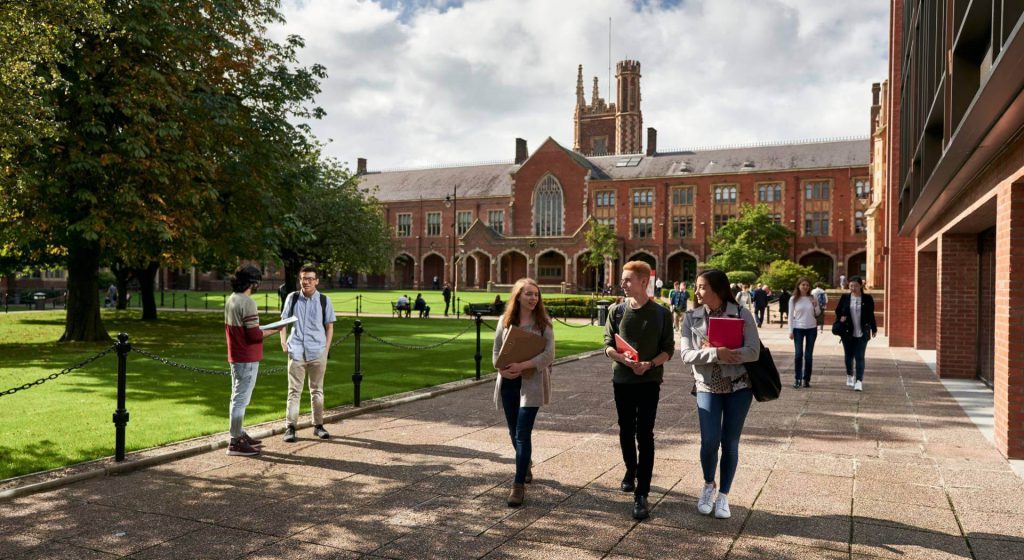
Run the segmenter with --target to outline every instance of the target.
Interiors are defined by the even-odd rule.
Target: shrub
[[[784,288],[788,290],[793,290],[796,282],[799,278],[804,277],[808,278],[812,284],[820,280],[818,273],[811,267],[802,266],[789,260],[778,260],[771,263],[767,270],[762,274],[759,280],[762,283],[766,284],[774,290],[780,290]]]
[[[757,279],[757,273],[750,271],[744,271],[731,271],[726,273],[730,283],[741,284],[753,284]]]

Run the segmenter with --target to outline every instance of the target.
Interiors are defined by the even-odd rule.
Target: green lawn
[[[116,356],[112,353],[80,370],[19,393],[0,397],[0,423],[4,426],[0,443],[0,479],[112,455],[114,432],[111,416],[116,406]],[[228,376],[205,375],[172,368],[131,353],[128,362],[128,450],[140,449],[226,430],[230,384]],[[364,336],[362,348],[363,400],[474,376],[475,327],[464,335],[450,344],[431,350],[398,350]],[[0,314],[0,392],[60,370],[108,346],[101,344],[55,344],[63,325],[63,311]],[[122,311],[103,310],[105,323],[110,333],[129,332],[133,344],[148,351],[190,365],[227,371],[222,315],[215,313],[164,312],[157,323],[142,323],[136,310]],[[362,319],[365,332],[406,345],[430,345],[449,339],[469,325],[470,321],[401,319],[371,317]],[[247,412],[247,424],[283,418],[287,381],[283,372],[260,377]],[[353,342],[351,338],[331,353],[324,396],[328,407],[352,403]],[[557,355],[564,356],[600,348],[602,332],[598,327],[572,328],[556,323]],[[264,369],[286,364],[275,336],[267,340]],[[492,331],[484,327],[482,335],[483,372],[489,372]],[[339,318],[336,339],[350,332],[354,317]],[[303,412],[308,412],[308,395],[304,393]]]

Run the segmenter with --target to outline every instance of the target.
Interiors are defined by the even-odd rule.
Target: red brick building
[[[639,259],[649,262],[664,281],[694,278],[699,263],[710,257],[709,239],[716,228],[738,214],[740,203],[768,203],[778,221],[794,230],[793,259],[816,268],[835,285],[840,276],[866,273],[866,214],[871,194],[869,175],[869,142],[867,138],[680,150],[658,151],[656,130],[648,127],[646,152],[641,148],[640,63],[626,60],[617,65],[618,102],[610,105],[599,97],[596,77],[591,102],[584,100],[582,67],[577,74],[574,151],[549,138],[530,154],[523,139],[516,139],[514,160],[507,163],[368,173],[365,159],[359,159],[358,173],[384,204],[401,250],[389,275],[369,281],[389,286],[430,287],[434,279],[454,281],[451,263],[455,260],[459,287],[478,288],[509,284],[526,274],[565,291],[593,291],[614,280],[621,261]],[[587,250],[584,234],[594,220],[614,226],[619,238],[619,256],[600,270],[587,270],[582,260]]]
[[[891,1],[890,58],[885,129],[886,311],[895,318],[887,332],[892,345],[936,350],[938,374],[944,378],[980,378],[994,389],[995,441],[999,450],[1009,458],[1024,459],[1024,325],[1013,311],[1024,296],[1024,76],[1020,61],[1024,59],[1024,4],[1017,2],[974,2],[958,0],[946,3],[896,0]]]

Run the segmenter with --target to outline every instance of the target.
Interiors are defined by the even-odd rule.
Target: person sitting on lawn
[[[500,315],[504,314],[505,304],[498,293],[495,298],[493,304],[492,302],[492,307],[495,315]]]
[[[423,298],[421,293],[418,293],[413,306],[413,310],[419,311],[419,318],[429,317],[430,307],[428,306]]]
[[[399,311],[399,316],[404,312],[405,317],[411,317],[411,308],[410,301],[407,295],[402,295],[397,299],[396,304],[396,310]]]

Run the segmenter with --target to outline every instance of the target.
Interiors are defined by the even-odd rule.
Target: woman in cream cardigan
[[[533,279],[524,278],[517,281],[512,289],[505,312],[499,321],[495,334],[492,360],[496,364],[500,350],[510,327],[514,326],[542,336],[547,340],[543,351],[529,360],[512,364],[500,370],[496,382],[494,394],[495,404],[503,408],[516,456],[516,468],[514,481],[507,502],[510,507],[517,507],[523,504],[525,496],[525,483],[532,482],[532,431],[539,407],[549,403],[551,366],[555,353],[555,344],[551,321],[544,308],[539,286]]]

